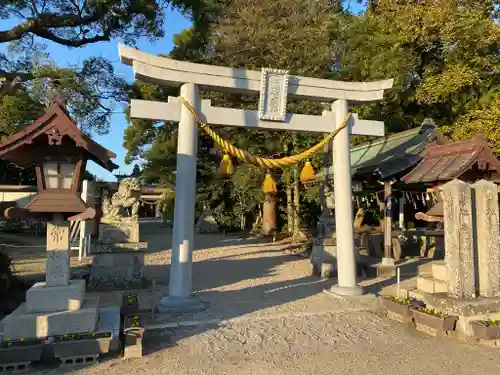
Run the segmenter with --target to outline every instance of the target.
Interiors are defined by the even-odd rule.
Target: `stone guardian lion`
[[[122,219],[138,220],[138,212],[140,204],[139,197],[140,199],[140,184],[138,178],[129,177],[122,180],[119,185],[118,191],[111,196],[113,197],[104,199],[102,208],[103,212],[103,219],[114,220],[124,220]]]

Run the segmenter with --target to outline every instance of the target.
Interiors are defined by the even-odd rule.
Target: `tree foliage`
[[[430,0],[379,0],[372,3],[364,15],[349,17],[341,42],[337,48],[337,56],[342,75],[345,79],[370,80],[395,77],[395,87],[381,104],[363,108],[363,115],[384,120],[391,132],[413,128],[428,116],[433,118],[455,137],[469,137],[471,133],[482,131],[489,132],[487,122],[478,121],[478,111],[486,111],[492,117],[498,104],[500,81],[500,25],[498,21],[498,1],[486,0],[443,0],[438,2]],[[498,149],[497,143],[500,139],[494,133],[487,134],[494,148]],[[476,119],[474,124],[469,123],[472,118]]]
[[[341,1],[285,0],[236,0],[229,2],[213,2],[203,21],[174,37],[175,46],[170,55],[176,59],[252,69],[268,66],[290,70],[291,74],[342,80],[365,81],[394,78],[395,83],[382,102],[354,107],[365,118],[385,121],[388,134],[419,126],[424,118],[431,117],[441,126],[442,131],[456,139],[468,138],[478,132],[484,132],[496,153],[500,154],[500,134],[497,129],[500,118],[500,29],[499,16],[500,2],[496,0],[362,0],[367,6],[363,14],[351,14],[341,7]],[[198,192],[201,198],[209,200],[219,215],[234,223],[239,215],[252,211],[259,202],[259,189],[264,171],[241,165],[230,181],[222,181],[215,173],[221,156],[208,137],[199,135]],[[176,124],[134,120],[126,131],[125,142],[130,162],[139,156],[146,159],[145,173],[150,179],[174,181],[176,140]],[[296,153],[310,146],[321,138],[314,134],[252,130],[237,128],[217,128],[219,132],[234,144],[255,154],[270,157],[279,157]],[[212,99],[213,105],[256,109],[257,97],[203,93],[204,97]],[[164,101],[168,95],[178,95],[174,90],[136,82],[131,90],[132,97]],[[317,103],[289,101],[288,112],[319,114],[323,107]],[[318,202],[316,192],[302,190],[301,197],[307,211],[304,216],[317,214]],[[284,169],[281,182],[286,185],[292,183],[292,170]],[[319,155],[312,159],[317,168],[323,163]]]
[[[331,50],[334,26],[338,21],[338,7],[327,1],[256,0],[252,1],[237,0],[218,8],[219,19],[210,27],[202,40],[196,38],[198,32],[195,26],[174,37],[175,45],[170,57],[213,64],[258,69],[262,66],[290,69],[292,74],[331,77]],[[213,209],[214,215],[221,225],[232,227],[239,226],[241,216],[256,213],[262,198],[260,190],[265,171],[251,166],[238,166],[235,175],[229,180],[222,180],[217,176],[218,164],[222,156],[209,137],[201,133],[198,140],[198,192],[199,200],[209,201]],[[131,162],[138,157],[146,159],[144,175],[156,182],[174,182],[177,125],[134,119],[125,134],[124,146],[128,149],[127,161]],[[299,135],[289,132],[249,130],[231,127],[223,128],[217,127],[217,131],[237,146],[257,155],[269,157],[280,157],[289,155],[315,143],[319,138],[315,135]],[[239,108],[256,109],[258,100],[256,96],[227,95],[212,93],[203,93],[203,97],[212,99],[213,105]],[[137,82],[131,91],[138,98],[153,100],[166,100],[167,95],[179,95],[171,90]],[[314,103],[291,103],[290,111],[321,114],[321,106]]]

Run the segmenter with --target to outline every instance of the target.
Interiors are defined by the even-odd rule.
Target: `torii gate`
[[[383,99],[384,90],[390,89],[393,83],[392,79],[381,81],[361,83],[345,82],[297,76],[289,76],[287,71],[264,68],[261,72],[237,68],[222,67],[174,60],[145,53],[119,44],[119,53],[122,62],[133,67],[135,79],[163,86],[180,87],[180,95],[205,117],[207,124],[328,133],[339,127],[348,113],[348,102],[371,102]],[[203,306],[191,295],[192,269],[192,254],[194,231],[194,213],[196,180],[197,134],[198,126],[192,114],[182,104],[178,98],[168,97],[168,103],[138,100],[131,100],[131,117],[136,118],[179,122],[177,159],[176,191],[169,291],[160,301],[159,310],[164,312],[197,310]],[[384,122],[361,120],[354,114],[347,127],[340,131],[333,141],[335,211],[337,239],[338,284],[329,291],[341,295],[362,295],[362,288],[357,285],[353,224],[352,192],[350,166],[350,134],[377,136],[384,136]],[[212,107],[210,100],[200,100],[199,89],[203,90],[249,94],[260,94],[259,111]],[[330,111],[324,111],[322,116],[316,116],[286,113],[287,97],[325,102],[334,101]]]

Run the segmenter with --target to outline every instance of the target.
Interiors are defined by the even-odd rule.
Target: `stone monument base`
[[[313,269],[313,274],[323,279],[332,278],[337,276],[336,239],[331,237],[315,237],[313,240],[313,244],[311,256],[311,261]]]
[[[500,297],[496,298],[489,298],[481,297],[471,300],[458,300],[447,296],[447,293],[436,293],[432,294],[416,290],[414,291],[408,291],[408,296],[423,301],[428,307],[447,314],[458,316],[456,331],[461,338],[470,338],[474,336],[470,322],[476,320],[495,320],[500,319]]]
[[[147,248],[147,242],[142,242],[134,243],[128,242],[115,244],[101,243],[96,244],[93,257],[89,282],[91,286],[96,287],[100,286],[108,288],[129,288],[133,286],[140,286],[146,282],[146,277],[144,271],[145,260],[145,253],[141,250]]]
[[[106,243],[119,243],[128,242],[135,243],[139,242],[139,224],[138,220],[130,219],[126,219],[114,220],[107,219],[102,221],[99,226],[99,241]]]
[[[23,303],[9,315],[2,320],[4,335],[4,339],[15,340],[21,338],[27,339],[32,338],[42,338],[57,335],[94,332],[97,325],[99,314],[99,298],[88,298],[83,301],[82,309],[74,311],[63,311],[39,313],[31,313],[27,311],[27,303]]]

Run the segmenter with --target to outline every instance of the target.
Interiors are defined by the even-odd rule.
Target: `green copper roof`
[[[437,132],[433,123],[431,120],[426,120],[420,127],[388,136],[353,148],[351,150],[351,168],[353,176],[370,175],[374,174],[381,178],[386,178],[409,168],[417,163],[421,160],[428,145],[436,140]],[[322,171],[316,175],[316,179],[322,179],[323,172]],[[333,167],[329,167],[329,174],[333,176]]]

